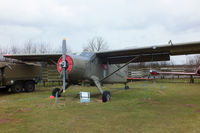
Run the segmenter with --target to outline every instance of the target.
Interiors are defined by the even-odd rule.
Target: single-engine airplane
[[[159,74],[164,75],[189,75],[190,77],[190,83],[194,83],[194,79],[193,76],[200,76],[200,65],[195,72],[190,72],[192,73],[188,72],[165,72],[153,70],[150,70],[150,74],[153,75],[161,75]]]
[[[87,80],[95,84],[102,96],[102,101],[105,102],[110,100],[111,96],[110,91],[102,91],[102,84],[111,83],[124,83],[127,90],[128,86],[126,85],[127,81],[127,65],[131,63],[138,62],[159,61],[163,61],[170,60],[170,55],[196,54],[200,54],[200,42],[193,42],[176,44],[172,44],[148,47],[118,50],[99,52],[90,53],[88,52],[84,52],[79,55],[67,54],[66,56],[66,41],[64,38],[62,46],[62,54],[41,54],[19,55],[4,55],[4,57],[9,58],[20,60],[26,62],[44,62],[51,63],[55,64],[58,59],[57,68],[60,73],[63,73],[63,89],[56,88],[52,91],[52,95],[55,96],[57,92],[61,97],[61,93],[65,91],[71,84],[76,84],[83,80]],[[121,66],[116,64],[123,64]]]

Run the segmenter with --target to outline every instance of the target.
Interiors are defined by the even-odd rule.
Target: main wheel
[[[11,91],[14,93],[18,93],[22,92],[23,88],[23,82],[21,81],[16,81],[11,87]]]
[[[106,102],[110,100],[111,100],[111,95],[109,91],[104,91],[102,97],[102,102]]]
[[[126,85],[125,88],[125,90],[129,89],[129,86]]]
[[[60,91],[60,88],[54,88],[52,92],[52,96],[56,97],[56,93],[58,93],[58,97],[62,97],[61,96],[62,91]]]
[[[35,89],[35,85],[34,81],[26,81],[24,85],[24,90],[27,92],[33,92]]]

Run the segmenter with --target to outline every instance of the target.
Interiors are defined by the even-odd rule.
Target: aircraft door
[[[103,64],[103,77],[104,79],[107,75],[108,71],[108,65],[107,64]]]

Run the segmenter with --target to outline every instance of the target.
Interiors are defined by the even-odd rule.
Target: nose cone
[[[200,68],[198,68],[198,70],[196,72],[197,75],[200,76]]]
[[[68,73],[68,75],[71,71],[73,67],[73,59],[68,55],[66,55],[66,69]],[[63,68],[62,66],[63,58],[62,56],[61,56],[58,61],[57,64],[57,69],[59,73],[61,73]]]

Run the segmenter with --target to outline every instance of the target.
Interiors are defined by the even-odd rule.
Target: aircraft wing
[[[160,74],[167,75],[196,75],[196,73],[192,73],[182,72],[154,72],[150,74],[154,75]],[[155,74],[153,74],[153,73],[154,73]]]
[[[52,63],[56,62],[57,64],[58,59],[63,55],[61,54],[17,54],[9,55],[11,54],[7,54],[3,55],[4,57],[14,59],[20,60],[26,62],[47,62]]]
[[[170,60],[170,55],[179,55],[196,54],[200,54],[200,42],[189,42],[187,43],[182,43],[162,45],[154,46],[150,47],[138,48],[128,49],[111,51],[99,52],[96,53],[97,56],[103,60],[103,63],[116,64],[121,64],[125,63],[129,61],[135,57],[139,56],[141,56],[132,62],[139,62],[158,61],[163,61]]]
[[[97,52],[95,53],[97,57],[101,59],[105,64],[109,63],[110,64],[121,64],[126,63],[135,57],[139,57],[137,59],[132,61],[133,62],[139,62],[158,61],[165,61],[170,60],[170,55],[177,55],[196,54],[200,54],[200,42],[191,42],[187,43],[172,44],[164,45],[160,45],[156,46],[139,48],[127,49],[117,50],[111,51]],[[4,57],[8,58],[15,59],[27,62],[45,62],[54,63],[55,64],[62,55],[61,53],[59,54],[32,54],[26,55],[28,54],[12,55],[4,55]]]

